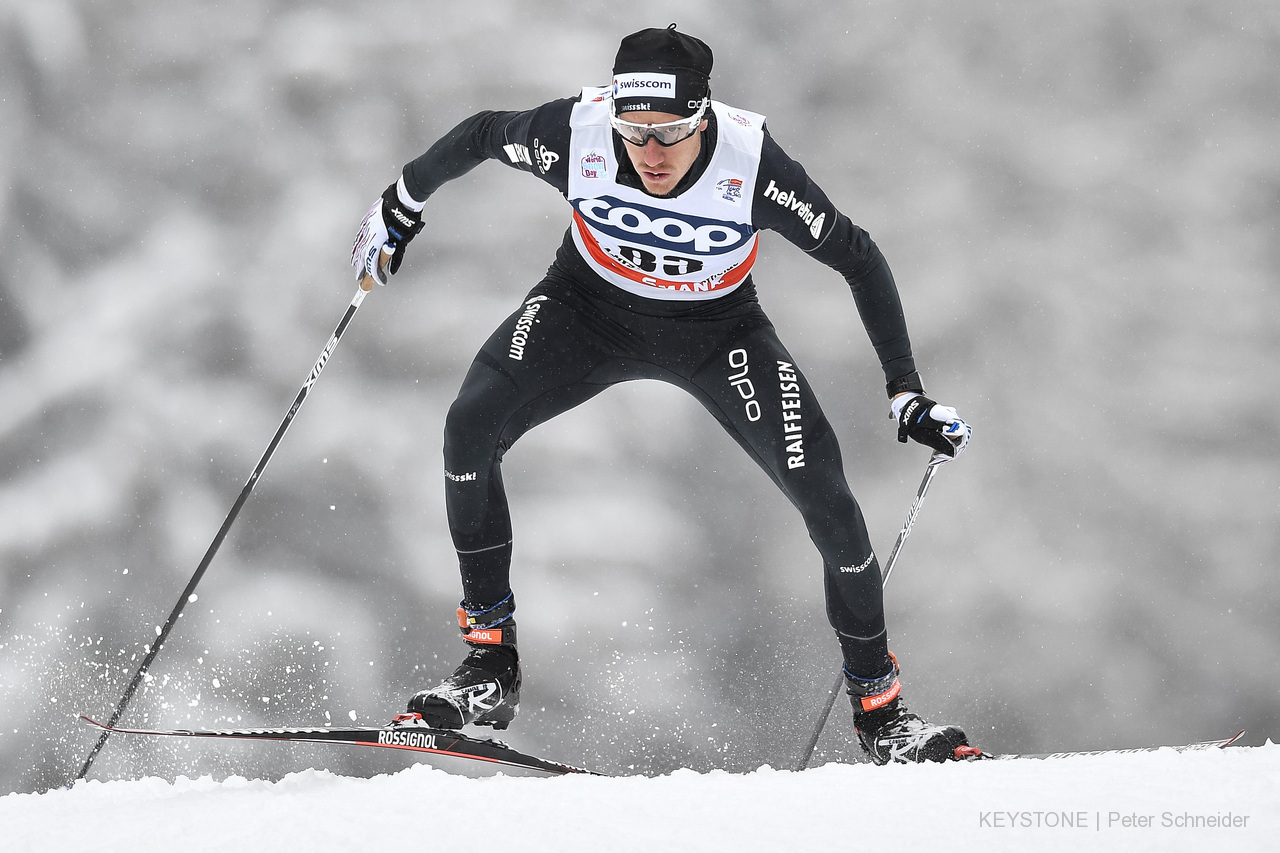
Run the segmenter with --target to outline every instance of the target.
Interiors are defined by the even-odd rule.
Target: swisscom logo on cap
[[[675,75],[663,73],[626,73],[615,75],[613,83],[613,93],[615,98],[641,95],[662,98],[675,98],[676,79]]]

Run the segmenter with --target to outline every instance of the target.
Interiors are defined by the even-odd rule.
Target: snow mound
[[[463,778],[423,764],[374,778],[347,778],[320,769],[294,773],[275,783],[241,778],[79,782],[72,789],[0,797],[0,833],[5,851],[91,850],[142,853],[149,851],[342,851],[467,849],[494,846],[505,851],[836,850],[866,846],[894,850],[1126,850],[1280,850],[1280,745],[1180,754],[1168,750],[1139,754],[918,766],[827,765],[798,773],[763,768],[748,774],[678,772],[662,777]]]

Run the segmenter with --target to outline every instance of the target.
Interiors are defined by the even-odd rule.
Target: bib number
[[[678,255],[667,254],[660,257],[649,251],[636,246],[619,245],[618,250],[620,258],[628,264],[642,272],[653,273],[658,271],[659,261],[661,261],[663,274],[669,276],[679,276],[699,273],[704,267],[703,261]]]

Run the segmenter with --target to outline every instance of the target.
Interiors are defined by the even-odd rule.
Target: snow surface
[[[763,768],[748,774],[678,772],[660,777],[462,778],[426,764],[371,778],[346,777],[311,769],[271,782],[238,778],[79,782],[71,789],[0,797],[0,848],[9,853],[32,851],[272,851],[370,851],[499,849],[504,851],[845,850],[851,849],[994,851],[1160,850],[1280,851],[1280,745],[1268,744],[1202,753],[1159,752],[1064,759],[882,767],[830,764],[800,773]],[[1237,825],[1188,827],[1169,824],[1189,819]]]

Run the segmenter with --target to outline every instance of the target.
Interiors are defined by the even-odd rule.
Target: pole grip
[[[379,259],[379,268],[384,274],[391,259],[395,251],[395,245],[388,243],[383,245]],[[364,272],[359,279],[359,287],[366,293],[371,291],[377,282],[370,272]]]

